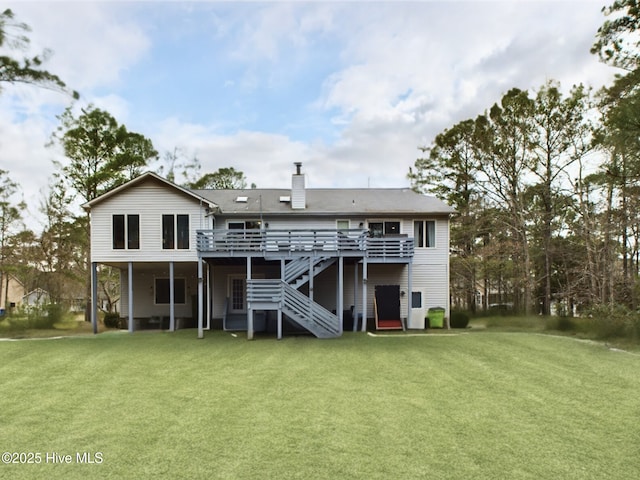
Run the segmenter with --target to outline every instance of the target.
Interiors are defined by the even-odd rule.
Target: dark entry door
[[[378,318],[381,320],[400,320],[400,285],[377,285],[375,288],[375,294],[378,313]]]

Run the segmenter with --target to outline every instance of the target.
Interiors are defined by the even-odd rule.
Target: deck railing
[[[366,243],[366,254],[368,258],[409,258],[413,256],[414,252],[414,239],[412,238],[399,236],[395,237],[367,238]]]
[[[198,230],[197,235],[197,247],[199,252],[216,256],[269,255],[313,254],[329,256],[340,255],[358,256],[372,258],[410,258],[414,254],[414,239],[406,236],[395,236],[375,238],[368,237],[368,231],[360,229],[338,230],[243,230],[236,229],[221,230]]]

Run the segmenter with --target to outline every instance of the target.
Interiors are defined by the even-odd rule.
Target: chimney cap
[[[301,170],[302,162],[294,162],[294,164],[296,167],[296,174],[299,175],[301,174]]]

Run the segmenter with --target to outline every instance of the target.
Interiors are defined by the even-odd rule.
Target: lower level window
[[[155,278],[155,304],[170,304],[170,278]],[[174,304],[186,304],[186,280],[183,278],[174,278]]]

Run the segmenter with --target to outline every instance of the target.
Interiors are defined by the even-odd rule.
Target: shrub
[[[49,304],[45,305],[41,305],[27,306],[22,309],[23,314],[27,316],[23,323],[22,327],[26,329],[50,329],[54,328],[54,324],[58,322],[62,319],[62,307],[57,304]]]
[[[640,333],[640,314],[629,309],[621,305],[597,305],[589,310],[587,326],[588,330],[600,339],[606,339],[620,337],[637,338],[638,333]]]
[[[41,311],[39,315],[29,315],[26,325],[28,329],[53,329],[55,321],[46,315],[43,315]]]
[[[554,330],[563,331],[563,332],[576,330],[577,326],[575,322],[570,317],[563,316],[559,317],[549,317],[546,322],[545,328],[548,330]]]
[[[121,320],[119,314],[116,312],[106,312],[104,318],[104,323],[105,327],[110,328],[121,328]]]
[[[450,324],[451,328],[463,328],[461,329],[467,328],[470,318],[468,314],[464,312],[460,311],[452,311],[450,317]]]

